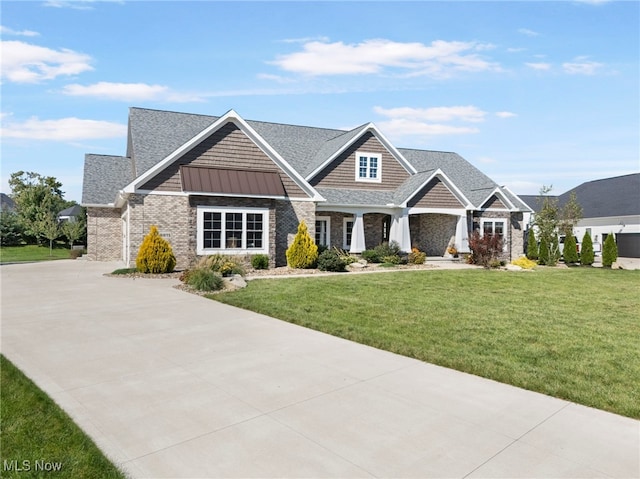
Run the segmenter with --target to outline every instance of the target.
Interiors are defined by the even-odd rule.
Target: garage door
[[[640,233],[618,233],[616,237],[618,249],[618,257],[625,257],[640,258]]]

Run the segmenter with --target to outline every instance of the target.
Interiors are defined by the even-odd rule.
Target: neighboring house
[[[12,198],[11,198],[7,195],[4,193],[0,193],[0,212],[14,212],[15,210],[15,203]]]
[[[583,218],[574,229],[575,235],[580,242],[586,231],[590,233],[596,249],[600,248],[608,234],[615,233],[619,257],[640,257],[640,173],[626,175],[586,182],[556,197],[561,209],[569,200],[571,193],[575,192],[577,200],[583,210]],[[539,211],[540,206],[539,196],[520,195],[521,199],[535,211]],[[531,221],[525,213],[525,221],[528,225]]]
[[[85,155],[82,205],[87,207],[88,257],[97,260],[120,260],[134,264],[140,244],[153,224],[172,245],[179,267],[187,267],[196,256],[212,254],[268,254],[272,266],[286,265],[285,251],[294,238],[299,223],[304,220],[317,243],[359,253],[386,241],[396,241],[404,252],[416,247],[432,256],[443,256],[449,245],[467,253],[469,232],[475,229],[504,236],[505,256],[518,257],[523,251],[523,212],[530,210],[514,193],[500,186],[455,153],[395,148],[371,122],[349,131],[243,120],[234,110],[220,117],[130,108],[126,156]]]
[[[76,204],[59,212],[58,215],[58,221],[61,222],[67,221],[71,222],[75,222],[80,215],[82,215],[82,207]]]

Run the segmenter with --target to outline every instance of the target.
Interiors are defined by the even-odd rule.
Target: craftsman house
[[[196,256],[220,253],[233,255],[268,254],[272,266],[286,265],[285,251],[295,235],[299,223],[304,220],[317,243],[342,248],[356,254],[386,241],[396,241],[404,252],[416,247],[432,256],[443,256],[449,246],[467,253],[469,233],[476,228],[484,234],[502,235],[506,257],[518,257],[523,251],[522,213],[531,211],[514,193],[500,186],[455,153],[395,148],[371,122],[349,131],[243,120],[234,110],[218,117],[134,108],[130,108],[126,156],[85,155],[82,205],[87,208],[88,257],[95,260],[122,260],[133,265],[140,245],[153,224],[173,247],[179,267],[187,267]]]

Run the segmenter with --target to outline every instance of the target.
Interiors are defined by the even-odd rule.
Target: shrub
[[[366,250],[361,253],[361,257],[370,263],[379,263],[380,261],[380,257],[376,251],[377,250]]]
[[[318,258],[318,249],[314,241],[309,234],[307,227],[304,221],[301,221],[298,227],[297,233],[293,242],[286,251],[287,262],[290,267],[295,268],[303,269],[312,267],[316,262]]]
[[[190,275],[193,270],[189,269],[186,269],[180,274],[179,279],[182,282],[188,284]]]
[[[0,246],[16,246],[22,243],[22,238],[24,230],[19,220],[19,216],[15,213],[10,211],[2,211],[0,214]]]
[[[422,252],[417,248],[412,248],[411,253],[409,253],[407,260],[409,264],[424,264],[426,259],[426,253]]]
[[[121,268],[115,270],[110,273],[113,275],[125,275],[132,274],[138,272],[137,268]]]
[[[511,264],[518,266],[524,269],[533,269],[537,266],[536,262],[530,259],[525,256],[521,256],[521,257],[517,259],[512,261]]]
[[[347,265],[357,262],[359,260],[354,256],[353,256],[348,252],[345,250],[335,247],[333,249],[334,251],[343,262]]]
[[[70,258],[72,259],[76,259],[82,256],[84,252],[82,249],[71,249],[70,252]]]
[[[161,237],[156,226],[152,224],[149,234],[146,235],[140,247],[136,260],[136,265],[139,272],[146,273],[168,273],[174,270],[176,262],[175,256],[173,254],[171,246],[168,241]]]
[[[541,237],[539,248],[538,262],[539,264],[544,265],[548,264],[549,260],[549,244],[546,239],[545,237]]]
[[[527,246],[527,253],[526,257],[530,260],[537,260],[539,255],[538,246],[533,228],[531,228],[528,233]]]
[[[575,237],[571,231],[571,234],[566,235],[564,241],[563,254],[564,260],[566,264],[576,263],[579,261],[576,242]]]
[[[618,249],[616,243],[613,232],[606,237],[603,247],[602,258],[602,263],[604,267],[610,267],[617,260],[618,254]]]
[[[251,257],[251,264],[253,268],[257,270],[261,270],[268,269],[269,267],[269,257],[266,255],[262,254],[258,254]]]
[[[345,271],[346,264],[342,258],[338,254],[335,250],[331,249],[325,251],[318,257],[317,262],[318,269],[322,271],[339,272]]]
[[[196,263],[196,268],[203,268],[210,269],[211,271],[225,275],[236,274],[245,275],[245,271],[241,263],[232,257],[218,253],[218,254],[203,257]]]
[[[388,265],[396,265],[400,264],[401,260],[400,256],[396,255],[390,255],[382,258],[382,263]]]
[[[388,256],[395,256],[393,255],[399,256],[401,251],[399,245],[395,240],[390,242],[384,242],[374,248],[374,251],[379,255],[377,256],[381,259]]]
[[[580,265],[591,265],[594,263],[595,257],[592,240],[590,234],[586,231],[582,240],[582,245],[580,259]]]
[[[484,268],[493,267],[493,263],[497,262],[498,266],[500,264],[499,257],[502,254],[503,246],[501,238],[497,235],[488,235],[481,236],[479,231],[477,230],[472,233],[469,239],[469,246],[471,250],[471,260],[472,264],[482,265]]]
[[[210,268],[196,268],[189,273],[187,279],[187,284],[199,291],[214,291],[222,289],[224,283],[222,277],[215,273]]]
[[[561,256],[559,248],[558,237],[557,235],[553,235],[551,245],[549,252],[549,259],[547,264],[551,266],[555,266],[558,262]]]

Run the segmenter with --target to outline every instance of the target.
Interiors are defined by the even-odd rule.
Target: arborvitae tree
[[[580,264],[585,266],[592,265],[594,262],[595,257],[592,240],[590,235],[588,231],[584,234],[581,245]]]
[[[546,265],[553,266],[557,265],[561,255],[560,256],[558,236],[555,233],[552,237],[552,240],[549,253],[549,259]]]
[[[527,252],[527,258],[531,260],[537,260],[539,255],[538,246],[533,228],[531,228],[528,233]]]
[[[610,267],[617,260],[618,254],[618,250],[616,242],[613,233],[611,233],[606,238],[603,246],[602,263],[604,267]]]
[[[549,244],[545,237],[541,237],[540,242],[539,248],[538,263],[542,265],[547,265],[549,262]]]
[[[152,224],[149,234],[145,236],[139,250],[136,261],[137,270],[143,273],[153,273],[158,274],[171,272],[175,269],[176,260],[169,242],[160,236],[159,232],[156,226]]]
[[[315,264],[318,257],[318,248],[314,241],[309,234],[307,227],[303,220],[299,225],[294,241],[286,251],[286,256],[288,265],[293,268],[298,268],[302,269],[311,267]]]
[[[563,251],[563,255],[565,263],[568,264],[577,263],[579,259],[578,257],[576,239],[575,241],[575,237],[572,233],[565,236],[565,239]]]

